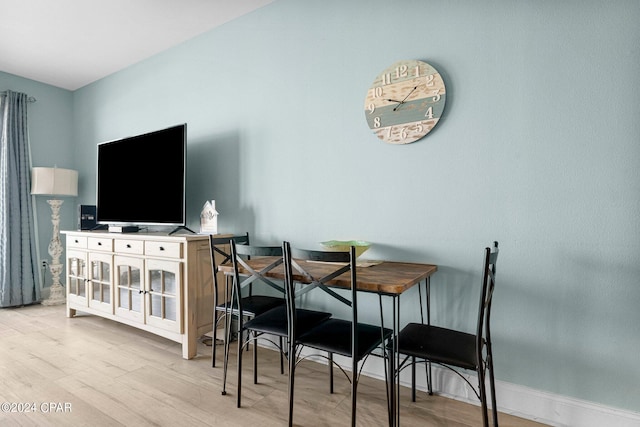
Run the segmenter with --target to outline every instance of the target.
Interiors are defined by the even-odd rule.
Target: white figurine
[[[200,234],[217,234],[218,228],[217,222],[219,213],[216,211],[215,204],[215,200],[211,200],[206,202],[203,207],[200,218],[201,222],[200,229]]]

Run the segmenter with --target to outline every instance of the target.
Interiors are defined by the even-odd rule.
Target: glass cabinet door
[[[182,288],[182,263],[178,262],[158,260],[148,260],[146,273],[147,281],[147,315],[146,320],[148,324],[156,326],[173,331],[181,331],[181,319],[180,292]]]
[[[85,252],[78,252],[71,250],[67,250],[67,281],[68,287],[67,291],[68,299],[73,302],[85,305],[87,305],[87,281],[88,279],[86,265],[86,258],[87,256]]]
[[[130,319],[142,322],[144,321],[144,286],[142,281],[144,268],[144,259],[114,256],[115,288],[115,308],[116,314]]]
[[[112,294],[113,289],[111,272],[112,258],[111,254],[90,253],[89,258],[89,264],[90,268],[89,273],[90,294],[89,303],[90,307],[106,312],[113,313]]]

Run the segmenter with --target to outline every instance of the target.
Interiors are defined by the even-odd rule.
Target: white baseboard
[[[501,381],[496,381],[496,393],[498,397],[498,407],[500,411],[554,426],[563,427],[601,427],[605,426],[628,427],[640,427],[640,413],[623,410],[575,398],[559,395]]]
[[[591,402],[542,391],[502,381],[496,381],[496,391],[498,410],[502,412],[556,427],[601,427],[605,426],[626,427],[640,427],[640,413],[623,410]],[[432,369],[434,393],[454,399],[477,405],[481,404],[475,394],[463,380],[448,369],[433,365]],[[369,357],[361,374],[384,380],[384,366],[381,358]],[[423,364],[418,364],[416,376],[417,389],[426,392],[426,377]],[[410,369],[408,368],[402,372],[400,380],[402,386],[410,387]],[[335,362],[340,363],[345,370],[349,370],[347,360],[336,355]],[[473,375],[465,375],[472,384],[477,384],[477,377]],[[310,359],[326,365],[326,359]],[[314,352],[303,348],[302,354],[307,355]]]
[[[542,391],[502,381],[496,381],[496,391],[498,411],[556,427],[601,427],[605,426],[628,427],[640,427],[640,413],[623,410],[591,402]],[[433,365],[432,369],[433,377],[433,389],[437,394],[473,404],[479,405],[479,401],[475,394],[463,380],[448,369]],[[422,391],[427,391],[424,365],[418,365],[417,382],[417,388]],[[401,385],[410,387],[410,371],[408,367],[401,376]],[[477,377],[472,374],[465,376],[473,384],[477,384]],[[378,377],[373,371],[366,374]]]

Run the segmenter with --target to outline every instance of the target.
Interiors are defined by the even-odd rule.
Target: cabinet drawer
[[[114,242],[114,251],[118,253],[138,254],[140,255],[144,254],[144,242],[140,240],[128,240],[116,239]]]
[[[68,237],[67,235],[66,242],[67,248],[80,248],[84,249],[87,248],[87,237],[83,236],[73,236],[69,235]]]
[[[92,250],[107,251],[111,252],[113,249],[113,239],[105,238],[89,237],[87,240],[87,247]]]
[[[175,258],[182,258],[182,243],[174,242],[146,241],[145,242],[145,255],[150,256],[155,256]]]

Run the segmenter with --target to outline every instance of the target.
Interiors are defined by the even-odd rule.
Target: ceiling
[[[127,67],[270,3],[275,0],[0,0],[0,70],[5,72],[70,90],[74,90]]]

